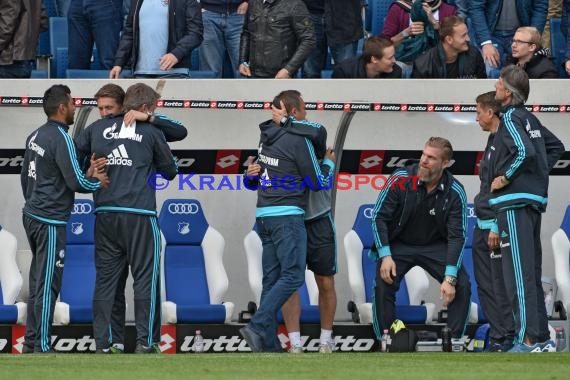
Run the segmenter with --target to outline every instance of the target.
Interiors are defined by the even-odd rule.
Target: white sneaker
[[[294,354],[300,354],[304,353],[304,350],[302,346],[291,346],[288,352]]]
[[[326,343],[321,343],[319,346],[319,353],[327,354],[332,352],[335,351],[335,342],[333,341],[329,341]]]

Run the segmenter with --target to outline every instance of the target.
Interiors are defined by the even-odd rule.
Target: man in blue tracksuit
[[[541,124],[539,120],[523,106],[530,92],[528,75],[521,67],[510,65],[503,69],[496,84],[496,98],[504,108],[502,120],[494,139],[490,159],[491,196],[489,203],[497,215],[497,219],[505,282],[508,296],[512,303],[516,327],[515,346],[508,352],[548,352],[555,351],[555,344],[550,338],[541,279],[542,271],[542,252],[540,239],[541,223],[541,213],[546,210],[549,179],[549,173],[564,151],[564,147],[560,140]]]
[[[270,120],[260,124],[261,132],[257,163],[248,166],[247,176],[244,180],[249,189],[257,189],[258,195],[256,214],[256,221],[263,246],[263,288],[259,308],[248,325],[239,331],[254,352],[281,350],[277,342],[277,312],[295,291],[303,284],[306,261],[307,237],[304,222],[304,211],[309,190],[318,190],[328,188],[330,176],[334,169],[334,153],[328,150],[323,161],[319,163],[310,140],[302,136],[286,132],[281,126]],[[302,101],[298,92],[290,89],[287,96]],[[304,102],[300,106],[302,114],[304,111]]]
[[[60,291],[65,259],[66,227],[73,205],[75,191],[87,193],[96,191],[108,184],[108,177],[103,173],[87,172],[97,178],[87,178],[80,169],[75,146],[68,133],[69,125],[74,123],[75,106],[68,87],[63,85],[54,85],[45,92],[43,100],[43,108],[49,120],[26,139],[26,148],[21,175],[21,184],[25,202],[23,210],[23,223],[33,256],[29,273],[29,295],[27,311],[26,332],[23,353],[54,351],[51,347],[51,328],[55,303]]]
[[[479,163],[480,192],[475,196],[474,205],[477,222],[473,232],[472,252],[475,278],[476,277],[480,302],[490,326],[489,335],[490,343],[486,350],[492,352],[505,352],[512,348],[514,339],[514,322],[511,304],[506,292],[502,266],[502,258],[499,246],[499,238],[495,212],[489,205],[489,200],[491,196],[490,188],[492,180],[489,171],[489,162],[492,152],[493,141],[500,123],[499,114],[502,108],[500,104],[495,98],[495,92],[491,91],[480,95],[476,99],[476,107],[477,121],[483,130],[489,133],[487,144],[482,158]]]
[[[448,307],[448,325],[452,332],[452,336],[458,338],[463,335],[468,318],[470,307],[470,284],[468,276],[461,264],[466,235],[467,220],[466,207],[466,195],[462,184],[447,170],[453,153],[452,147],[449,141],[440,137],[431,137],[426,143],[419,163],[413,163],[392,173],[384,190],[381,191],[372,213],[372,224],[375,246],[369,254],[378,259],[373,310],[373,328],[379,341],[384,329],[388,329],[395,319],[395,295],[398,290],[402,277],[414,266],[420,266],[424,269],[441,284],[440,291],[444,306]]]
[[[101,119],[85,129],[77,139],[78,150],[85,154],[94,153],[107,159],[107,172],[116,177],[107,190],[96,193],[94,200],[96,208],[95,238],[96,282],[93,303],[94,322],[93,327],[97,352],[106,353],[110,351],[109,329],[113,304],[120,280],[124,274],[125,265],[130,265],[134,280],[135,318],[137,337],[135,353],[157,353],[160,340],[160,263],[161,239],[157,221],[155,191],[148,181],[159,171],[170,180],[177,175],[177,167],[162,132],[146,121],[127,128],[122,125],[123,120],[121,116]],[[152,118],[152,114],[159,96],[153,89],[141,82],[130,86],[125,97],[124,106],[126,111],[134,109],[148,113],[148,119]]]

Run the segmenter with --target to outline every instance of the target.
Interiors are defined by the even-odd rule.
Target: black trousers
[[[399,288],[401,279],[413,266],[420,266],[439,282],[443,282],[446,264],[445,260],[446,244],[437,244],[419,247],[406,245],[394,241],[391,245],[392,258],[396,265],[396,277],[392,284],[385,283],[380,276],[381,260],[377,264],[375,286],[375,295],[373,309],[373,327],[378,340],[380,339],[384,329],[389,329],[392,323],[396,319],[395,310],[395,296]],[[471,291],[469,277],[462,266],[458,273],[455,298],[448,306],[448,326],[451,330],[454,337],[461,337],[464,333],[469,316]]]
[[[541,214],[537,211],[530,207],[524,207],[504,211],[497,214],[505,284],[508,298],[511,302],[514,314],[516,333],[516,343],[523,342],[526,334],[531,343],[543,342],[549,339],[548,323],[541,278],[542,274],[542,252],[540,235],[541,225]]]
[[[503,273],[502,265],[502,258],[500,249],[495,250],[491,250],[487,243],[490,230],[483,230],[476,226],[473,235],[472,251],[475,277],[477,282],[478,291],[480,303],[490,326],[489,334],[491,341],[496,343],[511,342],[514,340],[514,321],[511,303],[507,295]]]
[[[133,279],[135,318],[137,337],[137,343],[149,347],[160,342],[160,320],[161,314],[160,285],[160,262],[161,238],[156,217],[136,214],[122,213],[98,213],[96,217],[95,230],[95,246],[96,282],[93,301],[93,312],[94,316],[93,329],[97,348],[107,348],[115,340],[110,337],[110,331],[113,309],[116,301],[117,291],[122,292],[124,297],[125,270],[126,264],[130,266]],[[124,319],[117,321],[113,325],[124,323]]]
[[[27,307],[27,314],[25,340],[26,346],[36,352],[46,352],[51,350],[51,335],[55,303],[59,295],[62,280],[65,256],[66,228],[65,224],[61,225],[54,225],[40,222],[24,214],[23,223],[32,254],[32,259],[29,272],[29,297]]]

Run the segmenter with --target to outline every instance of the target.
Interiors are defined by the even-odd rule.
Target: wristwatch
[[[457,278],[452,276],[445,276],[445,281],[451,285],[454,286],[456,286],[457,280]]]
[[[408,38],[410,35],[410,33],[406,30],[408,29],[404,29],[401,33],[404,39]]]
[[[153,113],[149,112],[146,114],[148,115],[146,121],[147,122],[151,122],[151,118],[153,117]]]

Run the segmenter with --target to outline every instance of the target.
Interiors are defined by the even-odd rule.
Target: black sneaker
[[[149,354],[160,353],[160,349],[159,349],[158,345],[155,344],[150,347],[145,346],[139,343],[138,345],[137,343],[134,353],[137,354]]]
[[[111,352],[109,348],[96,348],[95,353],[96,354],[111,354]]]
[[[25,344],[22,347],[21,353],[24,354],[30,354],[34,353],[34,349],[29,346]]]

